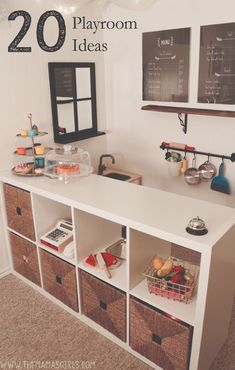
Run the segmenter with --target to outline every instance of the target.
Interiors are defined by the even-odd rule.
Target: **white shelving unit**
[[[59,253],[54,250],[53,249],[46,246],[40,243],[36,245],[38,245],[39,249],[40,248],[51,254],[52,254],[57,257],[75,266],[77,266],[76,259],[74,258],[67,258],[63,253]]]
[[[233,209],[160,191],[94,175],[80,179],[76,182],[65,185],[42,177],[36,179],[15,177],[9,172],[0,174],[0,181],[31,192],[33,215],[37,242],[31,241],[36,247],[40,258],[40,250],[44,250],[75,267],[79,310],[78,314],[53,297],[52,301],[59,304],[77,317],[109,338],[156,369],[162,369],[157,365],[132,349],[129,344],[130,306],[130,297],[135,297],[145,304],[163,312],[169,317],[193,326],[193,334],[189,370],[207,369],[226,338],[230,319],[234,291],[235,265],[235,251],[233,247],[235,213]],[[199,253],[201,258],[197,290],[191,302],[187,304],[158,296],[149,293],[146,280],[142,274],[146,266],[155,254],[165,258],[170,255],[172,242]],[[80,271],[88,272],[93,278],[97,278],[103,283],[123,293],[126,300],[126,341],[125,343],[83,314],[83,295]],[[53,226],[57,220],[66,217],[72,218],[74,227],[75,258],[71,260],[40,244],[40,236]],[[120,239],[123,225],[127,227],[126,259],[118,269],[111,270],[112,278],[108,279],[102,270],[87,265],[84,261],[87,256],[104,250],[107,246]],[[204,219],[209,231],[207,235],[198,237],[187,234],[185,229],[190,218],[198,215]],[[35,288],[43,294],[50,296],[42,287]],[[6,230],[15,232],[7,226],[6,216],[4,220]],[[42,276],[41,262],[39,257],[39,269]],[[24,239],[24,235],[16,234]],[[30,286],[36,286],[29,281]],[[11,250],[9,242],[7,247]],[[106,302],[101,302],[104,307]]]
[[[197,295],[194,296],[192,301],[187,304],[169,299],[149,293],[148,290],[146,279],[143,279],[136,287],[130,290],[130,294],[146,303],[163,311],[168,313],[168,314],[193,326],[195,325],[195,315],[196,311]]]

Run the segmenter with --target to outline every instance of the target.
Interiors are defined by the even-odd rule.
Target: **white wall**
[[[197,104],[197,91],[200,25],[228,22],[234,22],[234,0],[206,0],[158,0],[152,8],[143,12],[125,10],[113,5],[108,8],[103,18],[108,19],[129,19],[138,21],[138,30],[132,31],[105,31],[104,38],[111,45],[105,59],[106,79],[107,122],[110,133],[108,144],[109,152],[119,153],[119,163],[121,167],[138,172],[143,175],[145,185],[161,188],[170,191],[229,205],[235,205],[235,163],[226,160],[226,175],[232,187],[233,195],[226,195],[210,190],[208,182],[195,187],[186,185],[182,177],[176,179],[169,176],[167,170],[163,151],[158,147],[162,141],[177,142],[195,146],[199,150],[229,155],[235,151],[235,122],[233,118],[208,117],[189,115],[188,120],[188,132],[186,136],[182,131],[176,114],[140,111],[142,105],[158,103],[158,102],[142,102],[142,32],[188,27],[192,29],[191,40],[190,99],[188,106],[194,107],[229,110],[234,110],[233,106],[218,105],[216,106]],[[204,162],[207,158],[202,156],[197,158],[198,165]],[[220,165],[220,160],[215,158],[213,162],[216,166]],[[184,104],[174,103],[180,107]]]
[[[0,120],[1,129],[0,142],[0,170],[12,168],[16,160],[13,155],[15,148],[24,145],[29,146],[31,141],[22,143],[22,138],[15,138],[21,128],[29,128],[29,123],[27,115],[30,111],[33,115],[33,122],[37,124],[42,131],[47,131],[49,135],[40,139],[42,143],[53,145],[53,136],[48,71],[48,62],[96,62],[96,75],[98,115],[98,127],[101,131],[106,128],[105,115],[104,70],[103,53],[73,52],[72,38],[82,39],[86,36],[92,42],[97,42],[101,37],[99,31],[96,35],[78,30],[72,30],[72,14],[67,15],[63,14],[66,20],[67,30],[67,39],[61,50],[55,53],[46,53],[39,48],[36,38],[36,26],[39,18],[46,10],[57,9],[56,5],[66,5],[64,1],[50,0],[6,0],[7,15],[16,10],[25,10],[29,12],[32,18],[32,23],[30,29],[19,46],[32,46],[32,53],[8,53],[8,46],[13,40],[19,31],[23,22],[23,18],[19,17],[14,21],[10,22],[5,20],[0,22],[0,32],[1,36],[0,49],[0,81],[1,85],[0,92],[1,115]],[[99,155],[106,152],[106,135],[76,143],[74,144],[86,149],[91,153],[93,163],[96,168]],[[58,29],[55,22],[51,17],[46,23],[45,32],[47,44],[54,44],[57,38]],[[86,15],[92,19],[100,16],[96,4],[79,9],[73,14],[77,16]],[[0,240],[0,274],[8,265],[7,257],[4,252],[5,244],[2,236]],[[0,234],[3,235],[2,217],[0,217]],[[0,211],[2,216],[2,205],[0,205]]]
[[[76,52],[72,51],[73,47],[72,39],[77,38],[82,40],[85,36],[92,42],[96,42],[102,37],[99,32],[95,35],[79,30],[72,30],[72,13],[68,15],[63,14],[66,21],[67,31],[66,41],[61,49],[54,53],[45,52],[39,48],[36,38],[36,28],[38,19],[46,10],[57,9],[58,3],[63,5],[63,1],[50,0],[46,1],[38,0],[22,0],[20,1],[12,0],[7,2],[8,6],[7,12],[23,9],[29,12],[32,18],[32,23],[28,32],[19,46],[32,46],[32,53],[7,53],[8,46],[19,31],[23,22],[23,18],[19,17],[14,21],[2,21],[0,24],[1,42],[0,47],[1,61],[0,75],[1,87],[0,95],[1,101],[1,130],[0,163],[0,168],[9,168],[10,163],[14,163],[12,157],[12,153],[17,145],[22,145],[22,139],[14,137],[21,128],[29,128],[29,122],[26,114],[30,111],[33,115],[33,122],[37,124],[42,131],[46,131],[50,134],[41,140],[45,143],[53,144],[53,136],[49,85],[48,68],[48,62],[87,62],[91,61],[96,63],[98,111],[98,126],[99,130],[104,130],[106,126],[104,110],[105,112],[105,103],[103,86],[104,82],[104,66],[102,53],[82,52]],[[91,151],[93,159],[98,154],[104,152],[106,147],[106,136],[102,136],[91,140],[82,141],[76,144]],[[58,28],[55,20],[51,16],[46,23],[45,30],[45,36],[48,44],[54,44],[58,35]],[[95,5],[79,9],[75,11],[74,15],[79,16],[88,14],[92,18],[97,18],[99,10]]]

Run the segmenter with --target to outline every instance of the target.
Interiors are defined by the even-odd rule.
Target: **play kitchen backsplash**
[[[161,149],[166,150],[165,159],[167,161],[168,171],[169,175],[175,177],[179,176],[183,176],[186,183],[190,185],[198,185],[203,182],[203,183],[208,182],[211,189],[220,192],[227,194],[231,193],[228,179],[224,176],[225,170],[225,160],[235,161],[235,153],[233,153],[229,156],[218,154],[204,152],[196,150],[195,147],[186,145],[185,144],[170,142],[172,143],[163,142],[160,147]],[[211,157],[221,158],[221,163],[218,172],[216,166],[211,162]],[[204,155],[208,157],[201,165],[197,166],[197,155]]]

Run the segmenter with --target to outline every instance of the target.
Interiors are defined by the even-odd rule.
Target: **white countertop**
[[[0,172],[0,180],[25,189],[32,192],[69,205],[138,230],[201,252],[205,251],[212,247],[234,224],[235,220],[235,209],[175,194],[162,191],[157,189],[140,186],[92,174],[90,176],[73,179],[71,183],[65,185],[62,181],[54,180],[44,177],[30,177],[16,176],[9,171]],[[198,216],[204,220],[208,229],[208,234],[201,236],[194,236],[187,233],[185,229],[190,219]]]

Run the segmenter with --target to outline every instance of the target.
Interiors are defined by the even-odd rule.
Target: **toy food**
[[[152,263],[154,268],[157,270],[158,270],[162,267],[164,263],[162,259],[163,258],[157,257],[154,258]]]
[[[179,273],[176,274],[171,277],[171,282],[174,283],[180,283],[182,279],[182,275]]]
[[[20,135],[23,136],[28,136],[28,130],[24,129],[23,128],[20,132]]]
[[[95,266],[96,265],[96,261],[94,256],[92,254],[88,256],[85,260],[86,263],[92,266]]]
[[[45,150],[45,146],[43,145],[37,145],[39,146],[35,146],[35,151],[37,155],[41,155],[44,154]]]
[[[17,149],[17,153],[20,155],[25,155],[26,153],[26,148],[24,147],[18,147]]]
[[[26,174],[31,172],[33,168],[33,166],[32,165],[24,164],[19,164],[21,165],[17,165],[14,170],[16,170],[14,171],[18,173],[22,173]]]
[[[32,129],[36,132],[37,136],[39,131],[37,125],[34,124],[32,127]]]
[[[179,265],[175,266],[174,266],[172,270],[174,272],[179,273],[183,275],[185,272],[185,268],[183,266]]]
[[[37,174],[43,174],[43,169],[41,168],[35,168],[34,172]]]
[[[163,277],[167,275],[172,271],[173,267],[173,260],[171,256],[170,256],[163,265],[160,269],[160,270],[157,271],[157,276],[159,277]]]
[[[74,174],[79,173],[80,168],[79,164],[58,164],[56,167],[57,174]]]
[[[34,129],[32,129],[28,131],[28,136],[33,137],[33,136],[37,136],[38,135],[38,131]]]
[[[118,266],[118,259],[114,256],[107,252],[103,252],[101,253],[107,267],[113,266],[117,264]],[[96,266],[97,263],[96,258],[96,254],[94,255],[90,254],[85,260],[86,263],[92,266]]]
[[[188,271],[186,273],[185,271],[184,278],[187,282],[187,283],[192,284],[194,280],[194,278],[192,274]]]

